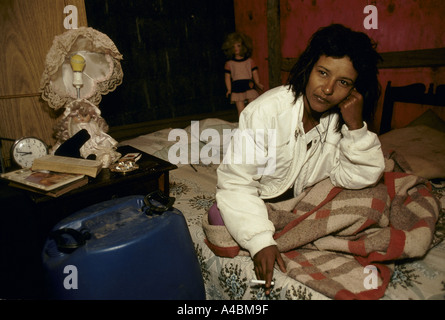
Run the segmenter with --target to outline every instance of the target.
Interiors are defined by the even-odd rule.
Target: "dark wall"
[[[233,0],[130,0],[126,1],[116,0],[85,0],[89,26],[108,35],[113,41],[123,56],[122,66],[124,74],[123,82],[116,90],[103,97],[100,107],[103,116],[110,126],[116,126],[154,120],[226,110],[234,108],[225,97],[224,73],[223,68],[225,59],[221,48],[225,34],[235,31]]]

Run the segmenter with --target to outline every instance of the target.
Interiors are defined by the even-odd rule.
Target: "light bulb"
[[[70,62],[72,69],[75,72],[82,72],[85,66],[85,59],[81,56],[79,55],[75,55],[71,57]]]
[[[80,89],[83,85],[82,73],[86,63],[84,58],[80,55],[76,54],[77,55],[72,56],[70,60],[70,62],[73,72],[73,86],[76,87],[77,91],[77,98],[80,99]]]

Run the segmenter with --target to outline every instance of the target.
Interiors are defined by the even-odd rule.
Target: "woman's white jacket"
[[[327,113],[321,118],[316,137],[312,141],[311,148],[307,148],[308,141],[303,128],[303,101],[301,97],[295,102],[292,91],[286,86],[281,86],[268,91],[252,102],[241,113],[238,130],[234,136],[222,162],[217,171],[218,178],[216,194],[217,205],[227,229],[240,246],[248,250],[252,257],[260,250],[276,243],[273,239],[274,227],[269,220],[264,200],[274,198],[284,193],[290,188],[294,188],[294,195],[298,195],[305,188],[329,177],[334,185],[350,189],[359,189],[375,184],[380,178],[384,169],[384,160],[379,139],[375,133],[368,131],[366,122],[361,129],[350,131],[344,124],[340,133],[335,130],[340,117],[335,113]]]

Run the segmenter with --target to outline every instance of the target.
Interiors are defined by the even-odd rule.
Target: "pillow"
[[[420,116],[407,125],[407,127],[411,127],[415,126],[424,125],[437,130],[440,131],[445,132],[445,121],[440,118],[433,110],[429,109],[426,111]]]
[[[191,138],[195,141],[200,141],[203,147],[205,148],[200,156],[205,162],[213,161],[218,161],[207,154],[207,153],[217,151],[219,158],[219,163],[223,159],[224,153],[227,149],[230,143],[231,134],[238,128],[238,124],[215,118],[209,118],[199,121],[199,131],[197,126],[193,131],[190,126],[185,129],[190,133]]]
[[[129,145],[142,151],[155,156],[168,162],[168,149],[176,142],[168,141],[169,132],[173,129],[167,128],[155,132],[144,135],[139,136],[135,138],[120,142],[118,146]]]
[[[238,127],[238,123],[232,123],[221,119],[213,118],[210,118],[199,121],[199,130],[193,131],[191,130],[190,126],[185,129],[190,132],[191,132],[191,136],[196,139],[204,143],[212,143],[208,136],[202,135],[202,131],[209,129],[216,130],[212,133],[218,134],[222,143],[224,132],[230,132]],[[217,143],[219,147],[222,147],[219,140],[215,142],[214,141],[215,147]]]
[[[192,163],[192,160],[201,160],[204,164],[215,163],[221,163],[223,152],[227,146],[229,140],[223,138],[224,130],[233,130],[237,128],[237,123],[233,123],[215,118],[208,118],[195,123],[195,128],[190,125],[183,129],[174,129],[170,128],[161,130],[148,134],[139,136],[129,140],[123,141],[118,145],[130,145],[145,152],[153,155],[166,161],[172,160],[176,165],[181,165],[176,163],[179,158],[183,159],[181,152],[187,153],[187,163],[182,164]],[[207,129],[212,129],[206,132],[221,138],[217,141],[211,141],[213,140],[201,132]],[[169,153],[170,149],[174,144],[176,152],[172,159],[169,159]],[[214,149],[218,151],[216,155],[207,153],[210,149],[213,153]],[[169,135],[171,139],[176,138],[177,140],[173,141],[169,141]],[[197,150],[200,154],[191,154]],[[205,152],[200,151],[206,146]]]
[[[437,130],[425,125],[410,125],[406,127],[392,130],[384,134],[379,137],[382,145],[382,149],[385,153],[394,151],[405,159],[410,168],[406,168],[406,172],[429,179],[440,178],[445,178],[445,132]],[[422,118],[419,122],[423,121]]]

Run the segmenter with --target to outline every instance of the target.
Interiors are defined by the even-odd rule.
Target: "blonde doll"
[[[263,90],[264,86],[260,83],[258,71],[258,68],[251,57],[252,51],[252,43],[250,38],[246,35],[241,33],[236,32],[228,35],[222,47],[226,56],[227,60],[225,64],[225,82],[227,90],[226,97],[230,97],[231,103],[235,103],[238,111],[238,116],[246,106],[246,101],[249,103],[258,97],[258,93],[255,89],[257,88]]]

